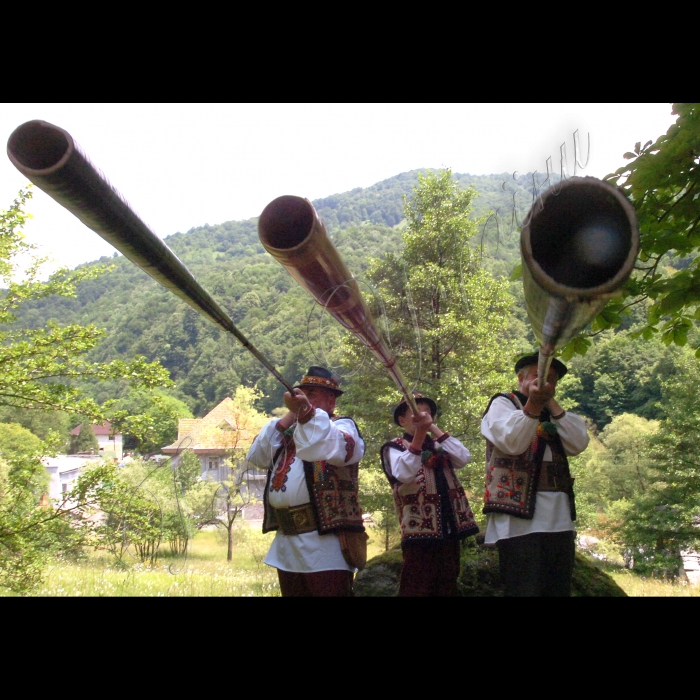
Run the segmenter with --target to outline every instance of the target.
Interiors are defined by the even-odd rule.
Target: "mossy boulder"
[[[504,595],[500,579],[497,548],[477,543],[472,538],[463,543],[459,584],[462,595],[469,597],[500,597]],[[368,561],[365,569],[356,576],[354,588],[356,597],[397,597],[399,582],[402,566],[402,556],[400,548],[396,547]],[[577,552],[572,583],[572,597],[626,597],[625,593],[608,574],[599,569],[587,555]]]
[[[403,563],[401,548],[397,547],[373,558],[368,561],[364,570],[358,573],[355,578],[354,589],[355,596],[368,597],[394,597],[398,595],[400,577]]]

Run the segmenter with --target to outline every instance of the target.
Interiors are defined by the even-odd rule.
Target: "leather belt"
[[[316,516],[311,503],[307,503],[301,505],[284,508],[273,508],[275,517],[283,534],[289,536],[302,534],[317,530]]]
[[[552,462],[542,462],[541,469],[537,486],[537,491],[554,491],[569,492],[573,485],[574,480],[567,472],[566,465],[557,465]]]

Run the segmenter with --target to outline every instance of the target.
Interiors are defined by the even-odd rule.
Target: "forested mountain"
[[[95,360],[143,355],[150,361],[158,360],[168,369],[177,386],[174,393],[189,404],[196,416],[204,414],[241,384],[258,386],[266,396],[261,407],[268,411],[280,405],[282,389],[263,367],[236,341],[164,289],[127,259],[118,254],[89,264],[109,264],[114,268],[97,279],[81,283],[76,299],[54,297],[26,304],[19,314],[19,325],[42,328],[50,319],[60,323],[93,323],[106,329],[106,338],[95,352]],[[240,330],[291,382],[310,364],[322,361],[334,339],[330,322],[324,321],[323,351],[318,344],[319,309],[281,266],[265,253],[258,239],[255,219],[202,226],[164,239],[202,285],[230,315]],[[315,206],[343,260],[361,282],[369,260],[397,251],[401,243],[404,197],[411,197],[420,171],[411,171],[368,187],[314,201]],[[513,179],[510,174],[483,176],[454,175],[462,187],[474,186],[480,196],[476,197],[473,218],[484,217],[477,243],[482,249],[486,266],[496,275],[508,275],[519,259],[517,222],[522,221],[532,202],[532,174]],[[103,383],[89,389],[100,402],[119,393],[120,387]],[[514,332],[522,335],[528,331],[522,320]]]
[[[203,415],[240,385],[255,386],[265,394],[258,407],[268,412],[281,405],[283,388],[257,360],[234,339],[163,288],[129,260],[116,253],[87,265],[109,265],[112,269],[96,279],[80,283],[75,299],[56,296],[24,304],[17,324],[32,328],[44,327],[47,322],[93,324],[105,329],[105,339],[93,353],[96,362],[144,355],[150,361],[159,360],[177,384],[171,393],[187,403],[196,416]],[[258,239],[256,219],[199,227],[167,237],[165,241],[233,320],[241,332],[270,360],[289,381],[294,381],[311,363],[329,364],[341,334],[333,319],[321,319],[320,308],[286,271],[264,251]],[[420,171],[410,171],[373,185],[312,201],[341,256],[371,299],[371,288],[363,277],[369,261],[400,250],[404,197],[411,198]],[[642,362],[641,341],[624,341],[624,357],[617,357],[618,365],[598,366],[609,347],[623,346],[607,331],[587,356],[572,359],[576,380],[567,390],[582,411],[600,428],[625,409],[649,418],[661,418],[659,377],[667,372],[669,350],[653,343],[646,351],[653,363]],[[461,187],[475,187],[473,218],[480,221],[479,234],[471,242],[480,249],[485,267],[496,277],[508,276],[519,261],[519,228],[533,201],[533,174],[517,176],[505,173],[486,176],[452,175]],[[523,350],[535,346],[523,303],[521,281],[509,285],[514,300],[507,331]],[[121,396],[124,387],[104,382],[83,387],[99,402]],[[636,380],[632,393],[623,389],[629,380]],[[543,185],[541,174],[536,182],[538,190]],[[623,327],[635,322],[634,314]]]

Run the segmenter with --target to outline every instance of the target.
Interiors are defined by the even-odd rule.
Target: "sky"
[[[503,103],[217,104],[79,104],[7,103],[0,105],[0,135],[6,144],[13,130],[28,120],[40,119],[64,128],[143,220],[161,238],[199,226],[257,217],[274,198],[291,193],[312,200],[368,186],[404,172],[421,168],[451,168],[453,172],[475,174],[546,172],[546,159],[559,172],[561,146],[565,143],[569,176],[574,172],[574,131],[580,135],[579,161],[586,166],[575,174],[603,177],[626,163],[622,154],[665,133],[676,119],[670,103]],[[47,273],[63,265],[71,268],[113,253],[115,249],[37,187],[27,209],[33,217],[24,228],[26,239],[53,261],[44,269]],[[0,160],[0,209],[7,209],[27,181],[5,154]],[[586,164],[587,139],[591,152]]]

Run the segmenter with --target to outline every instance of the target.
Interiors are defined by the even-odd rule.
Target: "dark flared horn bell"
[[[539,377],[544,377],[554,352],[565,344],[595,318],[605,304],[630,277],[639,249],[639,232],[634,208],[616,187],[592,177],[574,177],[546,191],[534,205],[525,220],[521,235],[521,247],[524,293],[528,317],[540,347]]]

